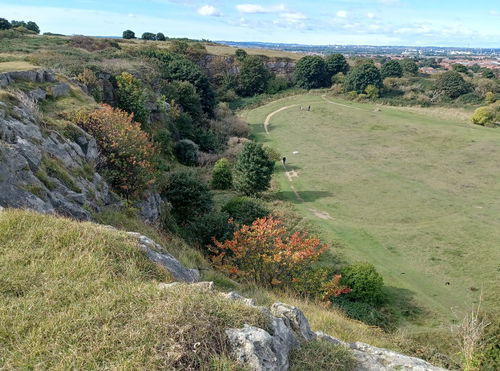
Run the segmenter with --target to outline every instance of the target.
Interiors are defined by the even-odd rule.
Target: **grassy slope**
[[[277,170],[282,197],[296,204],[298,210],[313,221],[349,260],[361,260],[373,262],[384,276],[387,285],[399,296],[415,299],[417,303],[446,318],[451,318],[451,307],[462,309],[479,296],[469,288],[483,288],[487,304],[492,305],[498,298],[499,293],[497,288],[500,234],[500,203],[497,196],[500,189],[500,132],[491,129],[471,126],[464,122],[417,113],[386,107],[373,113],[374,106],[335,100],[356,109],[327,103],[320,96],[307,95],[281,100],[243,114],[252,125],[257,139],[274,147],[288,157],[288,170],[296,170],[299,176],[290,183],[281,167]],[[276,114],[271,121],[271,136],[266,136],[262,125],[267,114],[290,104],[312,105],[312,112],[302,111],[297,107]],[[328,212],[332,219],[319,219],[310,209]],[[305,202],[298,200],[291,189],[292,184]],[[440,323],[442,318],[427,316]],[[290,153],[296,150],[300,152],[296,157]]]
[[[235,365],[227,359],[223,331],[225,327],[241,326],[244,322],[265,325],[260,313],[241,304],[225,300],[218,296],[186,287],[164,291],[158,290],[158,282],[168,280],[168,274],[149,261],[135,246],[135,241],[124,233],[89,223],[80,223],[64,219],[17,210],[8,210],[0,213],[0,350],[0,369],[171,369],[175,368],[234,369]],[[195,342],[201,342],[196,353],[192,350]]]

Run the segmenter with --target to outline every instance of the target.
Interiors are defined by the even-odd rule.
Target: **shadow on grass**
[[[387,300],[384,306],[390,310],[392,319],[392,325],[396,326],[403,321],[408,321],[413,323],[417,323],[421,320],[427,319],[430,314],[427,310],[417,305],[414,298],[415,294],[411,290],[389,286],[385,286],[384,290]]]

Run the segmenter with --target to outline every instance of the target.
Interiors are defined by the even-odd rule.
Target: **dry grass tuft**
[[[260,312],[210,293],[188,286],[161,291],[157,283],[168,280],[168,274],[148,260],[135,245],[136,241],[124,233],[90,223],[84,223],[18,210],[7,209],[0,213],[0,329],[0,368],[5,369],[211,369],[237,369],[236,364],[227,356],[224,331],[225,327],[238,327],[245,323],[264,325]]]

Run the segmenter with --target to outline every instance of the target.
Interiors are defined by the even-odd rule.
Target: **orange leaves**
[[[248,275],[256,282],[266,285],[277,285],[289,283],[293,278],[295,271],[305,264],[310,264],[318,259],[327,247],[316,238],[309,238],[305,232],[296,232],[290,235],[282,225],[281,221],[272,217],[266,217],[255,220],[252,225],[243,225],[233,235],[233,239],[225,241],[224,243],[214,240],[214,250],[216,254],[211,261],[220,269],[236,276]]]
[[[131,195],[141,191],[143,186],[154,183],[156,168],[154,163],[157,151],[148,134],[141,130],[140,124],[133,121],[133,115],[119,109],[103,104],[100,109],[90,112],[79,111],[72,115],[72,120],[96,139],[106,160],[106,164],[102,170],[115,189],[119,190],[123,195]]]

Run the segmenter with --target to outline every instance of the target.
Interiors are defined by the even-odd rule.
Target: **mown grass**
[[[186,286],[164,290],[158,288],[158,282],[169,281],[169,274],[151,262],[136,246],[136,240],[121,232],[93,224],[80,222],[18,210],[7,210],[0,213],[0,321],[0,369],[179,369],[230,370],[239,368],[228,356],[224,330],[228,327],[239,327],[246,323],[266,327],[266,322],[260,312],[238,303],[228,301],[217,295]]]
[[[488,310],[494,310],[500,294],[496,282],[498,270],[500,234],[500,204],[497,196],[500,184],[499,157],[500,131],[474,126],[457,116],[453,118],[448,111],[442,120],[424,110],[410,112],[406,109],[383,107],[377,112],[377,106],[334,99],[334,104],[328,103],[319,96],[304,95],[284,99],[244,113],[244,117],[252,124],[255,137],[262,143],[272,146],[288,158],[287,169],[296,171],[298,176],[289,181],[282,167],[277,167],[277,179],[281,187],[278,197],[293,203],[298,211],[322,231],[323,236],[336,246],[335,252],[350,260],[370,261],[382,273],[391,296],[402,298],[424,309],[426,316],[418,318],[418,325],[438,326],[454,319],[452,309],[462,309],[475,300],[482,288]],[[298,105],[273,116],[270,125],[270,135],[265,134],[263,125],[266,115],[282,107],[294,104]],[[315,211],[327,212],[330,217],[320,218]],[[303,200],[298,199],[292,189],[292,184]],[[311,105],[311,111],[299,109]]]

